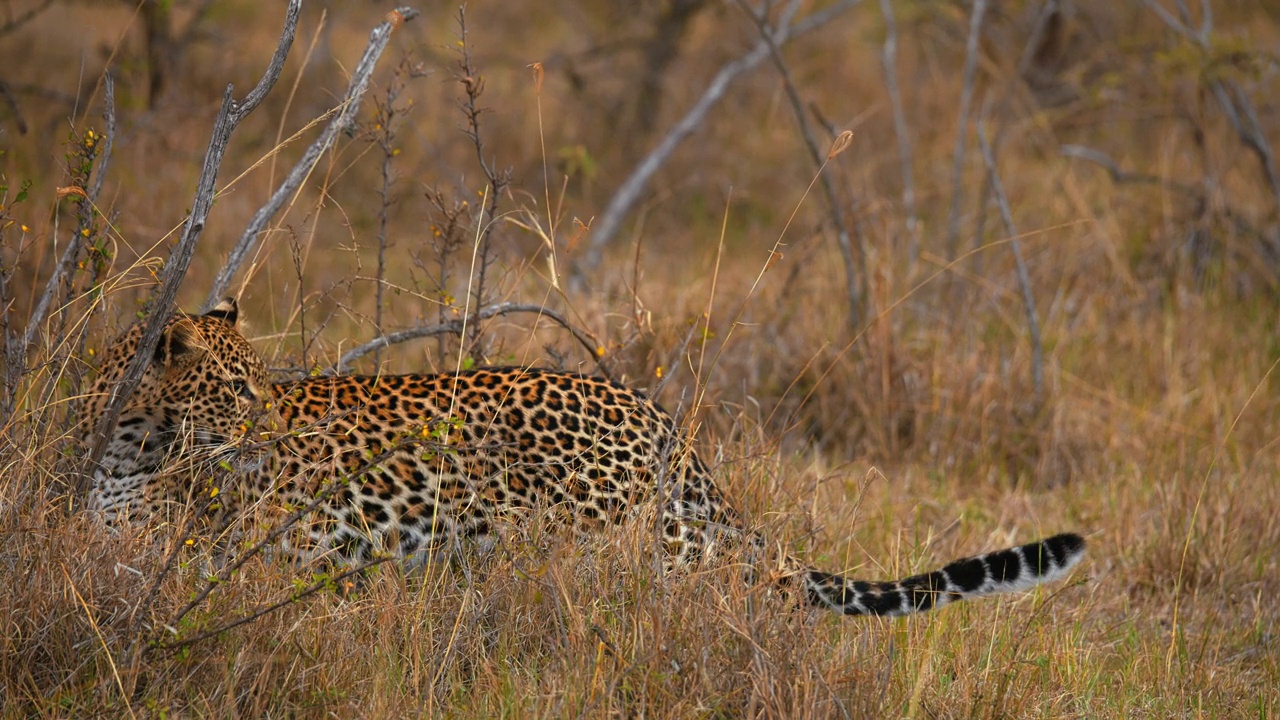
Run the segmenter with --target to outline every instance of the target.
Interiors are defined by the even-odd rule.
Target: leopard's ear
[[[220,320],[234,327],[238,320],[238,305],[235,299],[231,297],[226,297],[214,307],[203,315],[206,317]]]
[[[200,340],[198,331],[191,319],[185,316],[180,315],[165,328],[156,348],[154,358],[157,363],[165,364],[204,350],[204,346]]]

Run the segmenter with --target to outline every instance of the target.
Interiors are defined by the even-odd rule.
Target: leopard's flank
[[[110,523],[153,521],[170,506],[184,506],[198,493],[213,494],[225,517],[267,505],[285,511],[315,505],[303,542],[308,552],[354,563],[386,551],[412,561],[469,539],[484,542],[500,523],[517,523],[531,512],[545,512],[580,531],[605,532],[641,508],[657,508],[670,567],[696,563],[727,543],[759,543],[725,501],[711,475],[669,415],[641,393],[598,377],[536,369],[500,368],[430,375],[316,377],[294,382],[271,383],[266,364],[236,328],[238,310],[228,300],[205,315],[177,314],[171,321],[137,391],[129,401],[93,479],[89,506]],[[1076,534],[1063,534],[1021,546],[955,561],[936,571],[895,581],[865,582],[814,569],[788,558],[781,576],[811,603],[850,615],[898,615],[927,610],[969,597],[1021,589],[1064,576],[1083,556],[1084,540]],[[135,326],[109,348],[85,409],[82,427],[92,427],[134,353],[142,332]],[[217,473],[230,477],[221,493],[207,483]]]

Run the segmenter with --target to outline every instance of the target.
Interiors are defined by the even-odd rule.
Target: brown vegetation
[[[1004,717],[1274,717],[1280,710],[1280,463],[1274,369],[1280,358],[1280,187],[1271,143],[1280,142],[1280,15],[1256,1],[1184,2],[863,2],[789,43],[767,43],[757,66],[740,74],[651,177],[593,269],[592,221],[725,66],[744,57],[794,10],[796,22],[839,3],[733,3],[471,2],[462,43],[456,7],[431,4],[394,34],[358,117],[269,227],[232,282],[259,350],[282,375],[331,369],[427,371],[480,363],[581,367],[651,390],[687,423],[727,492],[767,536],[823,566],[869,577],[903,576],[954,557],[1070,529],[1088,533],[1091,551],[1071,582],[1023,596],[963,604],[914,619],[849,621],[797,608],[727,569],[662,577],[645,527],[579,543],[516,527],[495,552],[406,574],[390,563],[369,570],[355,591],[297,594],[318,578],[257,556],[188,611],[214,553],[197,541],[164,566],[174,536],[163,528],[112,535],[78,512],[76,399],[104,342],[138,315],[181,231],[225,84],[241,96],[261,77],[278,39],[282,10],[260,2],[85,3],[24,0],[0,10],[0,295],[5,353],[0,452],[0,707],[13,716]],[[243,229],[325,125],[380,14],[365,3],[308,3],[280,83],[232,135],[211,213],[178,300],[196,310]],[[341,359],[377,336],[427,326],[435,332]],[[281,607],[227,631],[204,634],[288,598]],[[102,121],[111,67],[116,128]],[[827,152],[843,129],[853,134],[842,154]],[[479,309],[533,306],[548,315]],[[47,284],[63,256],[66,279]]]

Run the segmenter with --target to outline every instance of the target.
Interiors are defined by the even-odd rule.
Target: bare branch
[[[1243,89],[1234,81],[1215,81],[1210,85],[1214,95],[1237,134],[1240,141],[1255,154],[1270,188],[1277,212],[1280,212],[1280,175],[1278,175],[1273,151],[1265,134],[1261,128],[1255,107]]]
[[[175,297],[192,259],[213,202],[217,176],[232,132],[256,107],[271,89],[281,73],[295,34],[302,0],[290,0],[282,33],[276,50],[264,75],[254,89],[240,102],[233,100],[233,86],[227,85],[221,108],[216,118],[190,213],[179,242],[165,265],[160,287],[150,301],[150,314],[137,350],[122,378],[113,389],[111,397],[93,435],[96,440],[87,458],[86,471],[77,489],[83,491],[93,470],[101,460],[125,403],[135,390],[153,355],[163,330],[171,314]]]
[[[1016,274],[1022,293],[1032,346],[1032,372],[1037,412],[1044,401],[1043,348],[1037,311],[1027,268],[1020,247],[1017,230],[1012,217],[1011,210],[998,171],[992,150],[987,138],[982,120],[977,123],[977,134],[991,189],[996,199],[1009,241],[1009,245],[1015,261]]]
[[[963,185],[963,170],[969,119],[980,41],[982,23],[987,6],[987,0],[975,0],[970,20],[970,26],[966,49],[966,55],[963,73],[963,83],[955,144],[953,154],[952,177],[952,195],[948,221],[948,231],[946,245],[948,259],[956,259],[959,234],[959,217]]]
[[[634,204],[638,202],[652,177],[668,160],[678,145],[699,127],[709,112],[725,94],[730,84],[739,76],[757,67],[770,54],[769,43],[762,39],[746,54],[722,67],[697,101],[684,116],[637,166],[612,197],[599,221],[594,224],[580,270],[590,270],[597,267],[602,259],[604,248],[611,243]],[[842,0],[809,15],[794,24],[784,23],[775,29],[772,38],[775,44],[782,45],[830,22],[852,8],[860,5],[862,0]]]
[[[879,0],[886,28],[886,34],[882,49],[882,63],[886,86],[889,97],[899,152],[903,187],[903,205],[907,216],[906,223],[908,238],[908,259],[912,267],[918,261],[920,250],[920,233],[918,213],[916,208],[913,169],[913,155],[910,134],[908,129],[896,72],[897,56],[897,26],[891,0]]]
[[[371,32],[369,44],[354,71],[344,100],[335,109],[337,113],[320,135],[307,149],[301,158],[264,206],[258,210],[218,273],[203,308],[207,312],[225,296],[233,278],[270,221],[290,197],[296,193],[324,153],[329,150],[339,132],[352,127],[373,71],[393,32],[404,22],[418,16],[418,11],[406,6],[390,12],[386,19]]]
[[[15,17],[0,27],[0,38],[15,31],[41,14],[52,5],[53,0],[45,0],[41,4],[37,5],[21,15]]]
[[[390,345],[425,337],[447,334],[461,334],[466,324],[496,316],[521,313],[532,313],[550,320],[569,331],[596,361],[598,371],[608,377],[608,371],[597,353],[598,344],[589,336],[576,328],[561,314],[537,304],[502,303],[483,308],[468,318],[462,318],[434,325],[422,326],[388,334],[367,342],[348,351],[341,356],[337,365],[338,372],[346,372],[353,361],[365,355]]]
[[[28,126],[15,97],[5,82],[0,81],[0,97],[9,108],[13,116],[19,135],[25,135],[28,130]]]
[[[100,194],[106,174],[106,170],[111,157],[117,126],[115,107],[114,80],[108,71],[104,76],[104,104],[103,115],[106,127],[102,144],[101,155],[94,181],[89,191],[90,200],[95,204]]]
[[[1181,22],[1155,0],[1143,0],[1143,3],[1167,25],[1176,32],[1185,37],[1194,40],[1199,40],[1196,32]]]
[[[1120,168],[1113,158],[1099,150],[1085,146],[1070,144],[1059,147],[1062,155],[1088,161],[1101,166],[1107,171],[1113,182],[1120,184],[1149,184],[1172,189],[1192,197],[1201,198],[1201,192],[1195,187],[1155,175],[1125,171]]]
[[[740,0],[741,7],[755,21],[763,42],[767,45],[771,58],[783,81],[784,88],[812,162],[818,167],[821,183],[845,268],[847,300],[849,307],[849,327],[857,327],[859,315],[860,298],[858,276],[851,239],[825,157],[809,124],[804,104],[779,47],[773,38],[773,32],[763,11],[755,13]],[[786,9],[783,21],[797,9],[799,3],[793,1]]]
[[[1242,87],[1235,80],[1209,80],[1209,88],[1242,143],[1255,154],[1272,195],[1275,211],[1280,214],[1280,173],[1277,169],[1273,150],[1260,124],[1257,111],[1252,101]],[[1210,38],[1213,27],[1212,13],[1208,2],[1201,2],[1201,21],[1199,30],[1193,30],[1190,26],[1189,13],[1184,6],[1180,6],[1183,22],[1177,19],[1155,0],[1144,0],[1144,4],[1156,14],[1168,27],[1206,52],[1210,51]],[[1272,252],[1280,256],[1280,241],[1270,240]]]

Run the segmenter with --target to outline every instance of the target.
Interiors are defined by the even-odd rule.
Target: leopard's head
[[[209,483],[214,473],[262,456],[263,441],[277,421],[267,365],[237,329],[238,307],[229,298],[204,315],[177,314],[168,322],[135,392],[127,401],[99,466],[95,470],[89,505],[113,522],[123,514],[133,517],[147,516],[167,502],[184,502],[194,490]],[[140,323],[122,335],[104,353],[99,374],[86,401],[81,426],[88,436],[95,432],[111,394],[137,353],[143,330]]]

